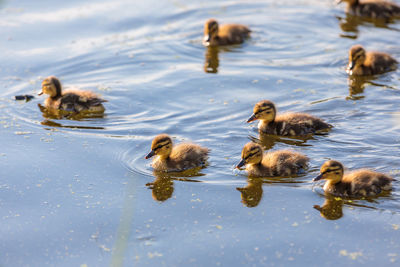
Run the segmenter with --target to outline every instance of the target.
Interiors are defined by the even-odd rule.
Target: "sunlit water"
[[[378,25],[345,16],[343,5],[337,6],[331,0],[277,1],[158,1],[72,1],[55,4],[51,1],[1,1],[0,124],[1,129],[0,170],[0,266],[163,266],[322,265],[396,265],[400,260],[400,185],[397,181],[391,194],[368,200],[344,200],[324,197],[320,184],[311,183],[325,159],[338,159],[350,169],[368,167],[390,174],[399,180],[400,74],[396,71],[364,81],[349,81],[345,71],[348,47],[356,43],[363,44],[367,49],[387,51],[400,60],[399,38],[400,22]],[[15,101],[14,95],[38,93],[43,77],[56,74],[66,87],[77,87],[93,90],[108,100],[104,117],[73,120],[46,117],[39,108],[45,97],[36,97],[31,102]],[[305,111],[320,117],[335,126],[329,134],[305,140],[259,137],[255,124],[245,124],[255,103],[263,98],[275,101],[279,111]],[[149,160],[144,159],[153,137],[162,132],[170,134],[176,142],[193,141],[212,149],[209,165],[196,176],[180,176],[163,177],[153,174]],[[232,169],[239,162],[242,146],[251,140],[261,141],[267,149],[293,149],[311,157],[310,168],[299,177],[274,179],[247,179],[245,172]],[[246,23],[253,31],[251,39],[243,45],[209,51],[201,45],[204,20],[214,16],[222,22]]]

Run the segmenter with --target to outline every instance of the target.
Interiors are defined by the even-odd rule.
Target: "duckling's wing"
[[[392,178],[380,173],[374,171],[362,169],[349,174],[343,178],[351,183],[351,190],[352,195],[372,196],[377,195],[383,190],[390,190]]]
[[[84,95],[80,95],[73,93],[67,93],[62,96],[60,103],[60,109],[68,111],[78,112],[84,110],[90,109],[90,107],[97,106],[106,101],[102,99],[97,97],[88,97]]]
[[[195,144],[185,143],[177,145],[173,148],[171,153],[170,158],[183,168],[185,169],[192,168],[205,165],[206,161],[208,158],[209,149],[200,146]]]

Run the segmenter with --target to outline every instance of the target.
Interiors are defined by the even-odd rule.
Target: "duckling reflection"
[[[48,108],[39,103],[38,106],[39,110],[42,112],[42,116],[46,119],[52,119],[57,120],[66,119],[79,121],[85,119],[95,119],[104,118],[106,114],[102,113],[80,112],[72,112],[56,109]]]
[[[236,188],[240,193],[241,191],[241,202],[248,207],[255,207],[258,205],[262,198],[263,193],[262,184],[262,179],[258,178],[251,178],[251,177],[247,179],[248,185],[242,188],[238,187]]]
[[[164,174],[161,174],[154,172],[153,173],[156,178],[154,181],[146,184],[147,187],[152,190],[152,196],[154,200],[162,202],[172,197],[174,190],[173,182],[172,178],[168,175]]]
[[[51,120],[45,119],[47,120],[42,121],[41,124],[42,125],[46,126],[63,128],[76,129],[81,129],[98,130],[102,130],[106,128],[102,127],[85,126],[77,125],[64,125],[58,122],[55,122]],[[50,128],[45,128],[46,130],[50,130]]]
[[[211,46],[207,48],[205,55],[204,71],[207,73],[216,73],[218,72],[219,62],[219,49],[220,48]]]
[[[357,100],[363,98],[362,96],[356,96],[363,93],[366,86],[369,82],[372,77],[370,76],[349,76],[348,82],[349,88],[349,98],[355,100]]]
[[[378,0],[366,0],[362,1],[358,0],[338,0],[337,3],[347,2],[346,12],[355,16],[358,16],[366,18],[382,20],[388,22],[395,18],[400,18],[400,6],[394,3],[388,1]]]
[[[355,16],[351,14],[347,13],[346,12],[345,17],[336,16],[339,21],[339,25],[342,31],[346,33],[353,33],[352,35],[346,34],[341,34],[342,37],[348,37],[346,38],[356,39],[358,36],[358,31],[359,33],[358,27],[367,23],[370,23],[379,28],[389,28],[388,24],[384,21],[380,20],[375,20],[363,17]]]
[[[342,198],[336,197],[336,198],[332,196],[327,195],[324,203],[322,207],[318,205],[314,205],[314,208],[319,211],[322,217],[329,220],[335,220],[340,219],[343,215],[343,207],[344,201]]]
[[[205,174],[199,173],[200,169],[194,170],[196,169],[191,169],[184,172],[176,173],[169,173],[154,171],[153,172],[155,179],[154,181],[146,184],[147,187],[152,190],[152,196],[154,200],[162,202],[167,200],[172,197],[174,190],[174,181],[195,182],[200,182],[202,181],[189,178],[188,177],[198,176],[202,176]]]

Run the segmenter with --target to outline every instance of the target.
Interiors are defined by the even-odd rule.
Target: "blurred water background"
[[[400,184],[396,181],[392,193],[375,199],[344,200],[324,197],[320,184],[314,185],[311,181],[318,174],[320,165],[327,159],[337,159],[350,169],[369,167],[399,179],[400,163],[399,145],[400,121],[400,76],[398,71],[365,80],[349,80],[345,70],[348,48],[358,42],[368,49],[385,51],[400,59],[399,37],[400,21],[381,26],[344,14],[344,5],[337,6],[331,0],[237,1],[126,0],[64,1],[0,1],[0,141],[0,266],[276,266],[357,265],[382,266],[397,265],[400,260]],[[30,102],[14,101],[14,95],[38,93],[43,77],[57,75],[65,86],[93,90],[108,100],[104,117],[75,120],[53,118],[41,112],[38,106],[45,97],[36,97]],[[275,101],[279,112],[298,111],[311,113],[334,125],[334,129],[327,135],[304,140],[259,136],[255,124],[246,124],[254,104],[263,98]],[[175,142],[192,141],[211,148],[210,164],[195,177],[161,176],[153,174],[150,164],[144,157],[149,152],[152,138],[162,132],[170,133]],[[242,146],[251,140],[261,142],[266,149],[291,149],[302,152],[311,158],[309,170],[299,177],[272,179],[248,179],[244,171],[233,170],[239,161]],[[201,45],[203,24],[209,18],[216,18],[222,23],[243,23],[253,30],[251,39],[242,45],[209,50]]]

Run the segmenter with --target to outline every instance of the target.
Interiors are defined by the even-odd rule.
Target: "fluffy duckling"
[[[349,197],[374,196],[379,194],[383,190],[391,190],[391,183],[394,179],[384,174],[366,169],[361,169],[344,175],[344,170],[343,166],[339,161],[329,160],[323,164],[320,170],[320,175],[313,179],[314,182],[323,179],[327,180],[325,183],[323,188],[325,192],[329,193],[335,196]]]
[[[340,3],[343,2],[347,2],[346,12],[352,15],[374,19],[380,19],[389,20],[392,18],[400,18],[400,6],[394,3],[386,1],[376,0],[366,0],[362,1],[358,0],[339,0],[336,2]]]
[[[50,96],[45,100],[45,106],[50,109],[57,110],[62,110],[76,112],[86,111],[92,113],[99,113],[104,112],[105,109],[102,103],[107,101],[101,98],[93,92],[89,91],[85,91],[74,89],[70,89],[63,91],[59,79],[54,76],[49,76],[43,80],[42,85],[42,90],[38,95],[46,94]]]
[[[396,69],[398,62],[392,57],[389,54],[381,52],[366,52],[364,48],[360,45],[353,45],[349,51],[349,63],[346,72],[351,75],[355,75],[359,76],[366,75],[373,75],[382,73]]]
[[[282,150],[271,152],[264,154],[261,146],[253,142],[248,142],[244,147],[242,151],[241,157],[242,159],[236,167],[237,169],[245,165],[249,176],[254,177],[290,176],[298,173],[302,169],[306,168],[309,158],[304,155],[300,153],[286,150]]]
[[[244,42],[245,38],[249,37],[251,30],[247,27],[243,25],[237,24],[227,24],[219,26],[217,21],[214,19],[209,19],[205,24],[204,29],[204,33],[203,46],[213,46],[226,45],[239,44]]]
[[[160,134],[153,139],[151,146],[151,150],[145,158],[148,159],[155,155],[159,156],[153,159],[152,166],[155,171],[174,172],[178,172],[197,167],[204,167],[206,163],[208,157],[209,149],[195,144],[188,143],[184,143],[177,145],[173,147],[172,139],[166,134]]]
[[[249,123],[255,120],[260,120],[258,127],[261,132],[268,134],[273,134],[283,136],[298,136],[311,134],[331,128],[332,126],[319,118],[303,113],[287,113],[280,115],[276,116],[276,109],[274,103],[268,100],[262,100],[255,105],[253,111],[252,116],[246,121]]]

